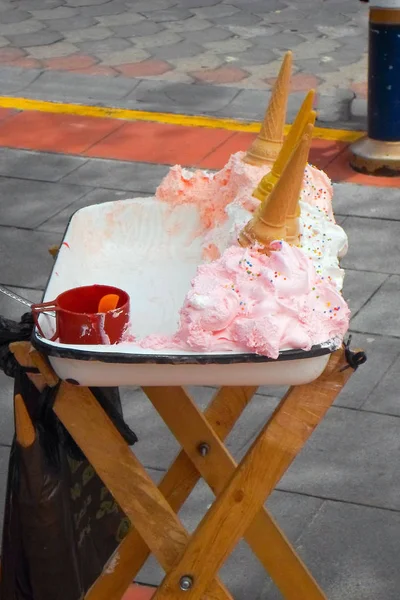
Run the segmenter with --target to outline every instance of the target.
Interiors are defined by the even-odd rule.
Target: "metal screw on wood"
[[[201,456],[204,457],[208,454],[210,450],[210,446],[206,443],[202,443],[198,446],[198,450]]]
[[[193,578],[187,575],[181,578],[179,583],[180,585],[180,589],[183,591],[187,591],[191,589],[193,585]]]

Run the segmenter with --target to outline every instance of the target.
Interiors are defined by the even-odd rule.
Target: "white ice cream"
[[[344,272],[339,265],[339,259],[347,253],[348,239],[344,230],[330,219],[326,212],[316,206],[312,206],[306,202],[300,201],[301,214],[299,219],[300,225],[300,246],[313,262],[316,271],[322,278],[326,278],[334,283],[336,289],[341,290],[343,286]],[[220,254],[228,247],[236,242],[239,232],[254,215],[239,204],[234,202],[226,207],[227,219],[223,224],[210,231],[205,238],[205,247],[215,246]]]

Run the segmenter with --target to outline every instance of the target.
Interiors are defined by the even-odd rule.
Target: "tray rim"
[[[100,352],[96,354],[91,351],[79,348],[71,348],[47,344],[37,333],[35,328],[32,335],[31,342],[35,348],[48,356],[84,361],[93,361],[111,364],[147,364],[194,365],[254,363],[285,361],[314,358],[332,353],[337,349],[339,345],[315,345],[309,350],[293,349],[281,351],[277,359],[255,353],[209,354],[205,353],[193,354],[137,354],[122,352]]]
[[[122,352],[103,352],[96,354],[83,348],[69,348],[51,345],[39,335],[35,326],[32,333],[31,340],[33,347],[47,356],[84,361],[93,361],[114,364],[147,364],[192,365],[256,363],[297,360],[314,358],[332,353],[338,348],[338,344],[334,344],[334,340],[327,340],[326,345],[314,345],[310,350],[292,349],[280,352],[277,359],[254,353],[233,353],[209,354],[205,353],[193,354],[168,354],[137,354]],[[59,247],[61,248],[66,238],[72,220],[75,215],[89,207],[81,207],[70,216]],[[57,263],[56,258],[50,271],[41,299],[43,301]],[[93,204],[89,208],[120,202],[125,200],[112,200],[106,202]]]

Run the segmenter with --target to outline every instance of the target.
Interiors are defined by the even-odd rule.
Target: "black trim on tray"
[[[298,349],[282,351],[277,359],[253,353],[233,354],[209,354],[187,355],[143,354],[100,352],[95,354],[88,350],[49,345],[34,332],[32,336],[32,345],[44,354],[59,358],[109,363],[136,364],[166,364],[173,365],[196,364],[200,365],[217,364],[258,363],[314,358],[332,353],[337,348],[333,345],[329,346],[314,345],[309,351]]]

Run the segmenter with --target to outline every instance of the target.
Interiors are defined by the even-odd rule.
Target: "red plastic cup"
[[[79,345],[90,345],[114,344],[119,342],[129,322],[130,306],[129,294],[122,290],[108,285],[90,285],[71,289],[62,293],[53,301],[32,305],[32,312],[38,330],[41,336],[45,337],[39,324],[39,314],[45,312],[54,310],[56,321],[56,330],[50,340],[54,341],[58,339],[60,343]],[[100,300],[107,294],[115,294],[120,297],[116,308],[103,313],[97,313]]]

